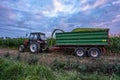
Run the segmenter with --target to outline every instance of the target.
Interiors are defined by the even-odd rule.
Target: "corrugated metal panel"
[[[108,35],[107,31],[91,31],[93,32],[89,31],[91,32],[87,31],[83,31],[85,32],[70,32],[60,33],[56,33],[56,45],[107,45],[108,43]]]

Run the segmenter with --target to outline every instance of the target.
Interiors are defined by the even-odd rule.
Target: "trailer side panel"
[[[68,32],[60,33],[56,33],[56,45],[58,46],[60,46],[69,45],[67,46],[71,45],[75,45],[73,46],[77,45],[75,46],[80,45],[82,46],[87,45],[108,45],[108,30],[104,30],[102,31],[89,31],[75,32]]]

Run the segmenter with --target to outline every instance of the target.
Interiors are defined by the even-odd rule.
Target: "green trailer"
[[[79,28],[81,29],[76,29],[71,32],[57,33],[56,34],[56,46],[61,47],[74,48],[75,55],[80,57],[88,55],[89,56],[96,57],[100,56],[104,51],[105,53],[105,49],[104,47],[108,45],[109,45],[109,37],[108,35],[109,29],[102,29],[90,28],[92,29],[84,28]]]

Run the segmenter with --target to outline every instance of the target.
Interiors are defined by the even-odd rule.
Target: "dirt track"
[[[104,62],[102,61],[107,62],[113,62],[111,63],[116,62],[120,63],[120,56],[107,56],[103,55],[105,56],[102,55],[101,57],[95,59],[95,58],[88,57],[84,57],[80,58],[81,57],[76,57],[73,55],[71,55],[67,53],[67,54],[63,52],[58,52],[44,53],[39,53],[35,55],[36,54],[31,54],[28,52],[23,52],[25,53],[20,53],[20,57],[21,56],[23,60],[25,60],[29,58],[31,58],[31,56],[35,56],[40,60],[38,61],[42,64],[48,64],[52,62],[56,59],[60,60],[61,61],[65,61],[69,60],[74,61],[79,61],[81,63],[87,63],[92,62],[97,59],[99,61]],[[19,50],[15,50],[6,48],[0,48],[0,56],[1,56],[6,53],[8,52],[11,54],[9,55],[16,56],[17,56],[19,52],[17,51]]]

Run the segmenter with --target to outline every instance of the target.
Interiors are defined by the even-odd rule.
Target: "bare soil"
[[[39,63],[42,64],[48,64],[48,65],[53,62],[53,61],[57,59],[57,60],[64,61],[70,60],[71,61],[79,61],[81,63],[88,64],[86,63],[94,62],[94,60],[99,60],[97,61],[105,62],[114,63],[115,62],[120,63],[120,56],[118,55],[103,55],[98,58],[84,57],[77,57],[72,54],[67,53],[63,52],[54,52],[46,53],[44,52],[36,54],[31,54],[31,53],[27,51],[22,53],[19,53],[19,51],[14,49],[4,48],[0,48],[0,56],[1,56],[8,52],[9,53],[11,54],[9,55],[16,56],[19,54],[21,55],[19,56],[23,59],[21,60],[26,60],[34,56],[38,58],[39,59]]]

